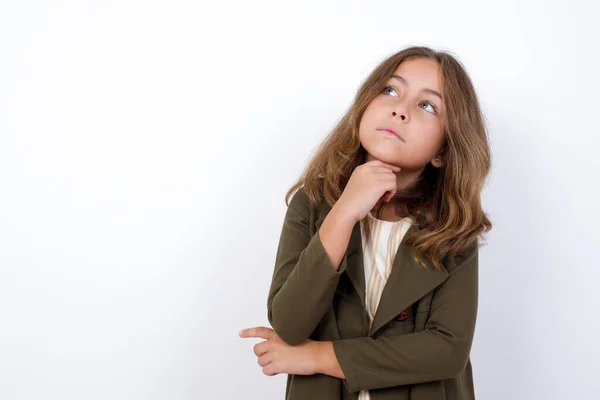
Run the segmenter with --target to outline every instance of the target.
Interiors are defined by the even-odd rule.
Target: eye
[[[437,114],[437,110],[435,106],[431,103],[428,101],[426,101],[420,104],[427,104],[432,108],[433,112],[433,113]],[[387,95],[387,90],[389,89],[395,92],[397,91],[392,87],[390,86],[386,86],[382,91],[382,93],[386,93]]]
[[[389,89],[390,89],[394,91],[395,93],[395,89],[394,88],[390,86],[386,86],[382,91],[384,94],[388,88]]]
[[[420,104],[426,104],[430,105],[433,110],[434,113],[437,113],[436,107],[432,104],[427,101],[426,101],[423,103]]]

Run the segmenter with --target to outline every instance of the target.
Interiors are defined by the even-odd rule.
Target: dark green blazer
[[[470,353],[476,320],[478,295],[478,240],[467,248],[450,264],[437,271],[432,265],[425,269],[412,260],[412,248],[402,241],[395,257],[392,270],[385,287],[370,332],[365,303],[365,285],[360,223],[356,222],[346,252],[338,270],[334,270],[317,233],[330,208],[324,201],[317,207],[311,203],[302,187],[293,195],[285,215],[277,252],[274,271],[268,297],[268,320],[279,337],[288,344],[296,345],[309,338],[318,341],[332,341],[335,353],[346,380],[320,374],[307,376],[287,375],[286,400],[320,400],[357,399],[359,390],[370,390],[372,400],[469,400],[475,398]],[[418,228],[412,224],[406,235]]]

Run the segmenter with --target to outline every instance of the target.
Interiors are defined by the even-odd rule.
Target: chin
[[[382,145],[378,144],[370,149],[365,147],[366,151],[370,154],[371,158],[375,158],[382,161],[392,163],[399,160],[402,156],[398,150],[393,148],[387,143]]]

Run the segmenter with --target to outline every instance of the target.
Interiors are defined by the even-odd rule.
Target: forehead
[[[393,74],[402,76],[408,83],[410,87],[412,87],[417,90],[424,88],[428,88],[437,91],[441,93],[440,68],[438,63],[436,61],[429,59],[419,58],[417,59],[405,60],[397,67]]]

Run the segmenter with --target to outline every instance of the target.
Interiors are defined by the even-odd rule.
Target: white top
[[[361,230],[365,279],[365,287],[366,291],[365,295],[367,312],[371,323],[374,317],[385,285],[390,274],[394,257],[403,238],[413,222],[412,217],[406,217],[398,221],[385,221],[376,219],[369,211],[367,220],[361,220]],[[358,400],[370,400],[369,392],[366,390],[360,390]],[[370,239],[367,244],[364,223],[369,223],[370,231]],[[393,229],[396,235],[391,239]],[[390,248],[389,240],[393,241]]]

